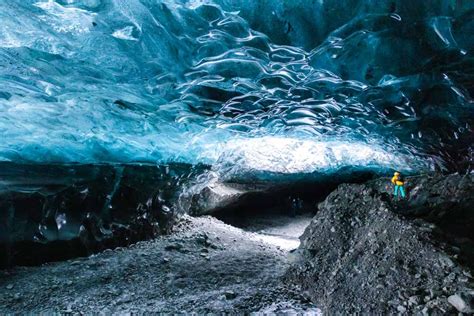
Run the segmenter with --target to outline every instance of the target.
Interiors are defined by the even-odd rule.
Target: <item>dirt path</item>
[[[289,266],[289,249],[296,247],[295,240],[306,220],[295,221],[285,230],[285,221],[276,227],[260,233],[247,232],[226,224],[212,217],[191,218],[185,216],[172,235],[161,237],[151,241],[141,242],[130,247],[111,250],[89,257],[45,265],[40,267],[18,268],[0,272],[0,313],[13,312],[141,312],[147,311],[172,312],[259,312],[296,312],[314,314],[319,311],[307,302],[296,287],[282,284],[281,278]],[[265,230],[265,226],[253,227],[253,230]]]

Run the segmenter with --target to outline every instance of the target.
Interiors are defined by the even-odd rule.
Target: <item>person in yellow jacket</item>
[[[396,197],[398,196],[398,192],[400,192],[401,197],[404,198],[406,197],[404,186],[405,182],[399,172],[395,172],[393,177],[392,177],[391,181],[394,186],[394,196]]]

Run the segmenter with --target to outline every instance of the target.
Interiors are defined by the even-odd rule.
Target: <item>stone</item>
[[[207,260],[210,260],[210,256],[205,253],[201,253],[200,256]]]
[[[447,267],[451,268],[455,265],[453,261],[448,257],[442,256],[439,260],[441,264]]]
[[[398,306],[397,307],[397,311],[401,313],[407,312],[405,311],[407,310],[404,306],[400,305]]]
[[[238,296],[237,295],[234,291],[228,290],[227,292],[226,290],[224,294],[226,299],[229,300],[234,299]]]
[[[419,302],[419,298],[416,296],[413,296],[409,297],[409,298],[408,302],[410,306],[413,305],[417,305]]]
[[[474,311],[474,295],[470,294],[455,294],[448,297],[448,302],[456,308],[459,312],[464,313],[473,313]]]
[[[177,250],[181,250],[183,247],[183,245],[179,243],[174,243],[169,245],[168,245],[163,248],[167,251]]]

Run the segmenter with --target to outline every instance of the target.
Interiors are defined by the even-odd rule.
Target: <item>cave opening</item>
[[[245,193],[230,203],[212,210],[211,215],[229,225],[240,228],[248,232],[259,234],[262,242],[268,243],[278,246],[282,249],[290,251],[296,249],[299,245],[299,239],[318,210],[318,204],[323,200],[342,183],[363,183],[374,178],[376,174],[372,172],[351,170],[350,172],[342,173],[338,176],[329,177],[285,183],[273,184],[267,189],[262,191]]]

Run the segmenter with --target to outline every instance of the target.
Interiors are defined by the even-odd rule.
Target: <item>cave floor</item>
[[[305,299],[296,286],[282,283],[282,278],[290,263],[292,256],[290,250],[298,246],[298,238],[310,220],[310,216],[260,218],[245,227],[246,231],[208,216],[195,218],[184,216],[172,234],[149,241],[140,242],[129,247],[110,250],[85,258],[79,258],[63,262],[50,263],[39,267],[18,267],[0,272],[0,313],[23,312],[65,312],[80,313],[101,312],[105,313],[136,312],[194,312],[198,313],[247,312],[290,312],[318,314],[318,310]]]

